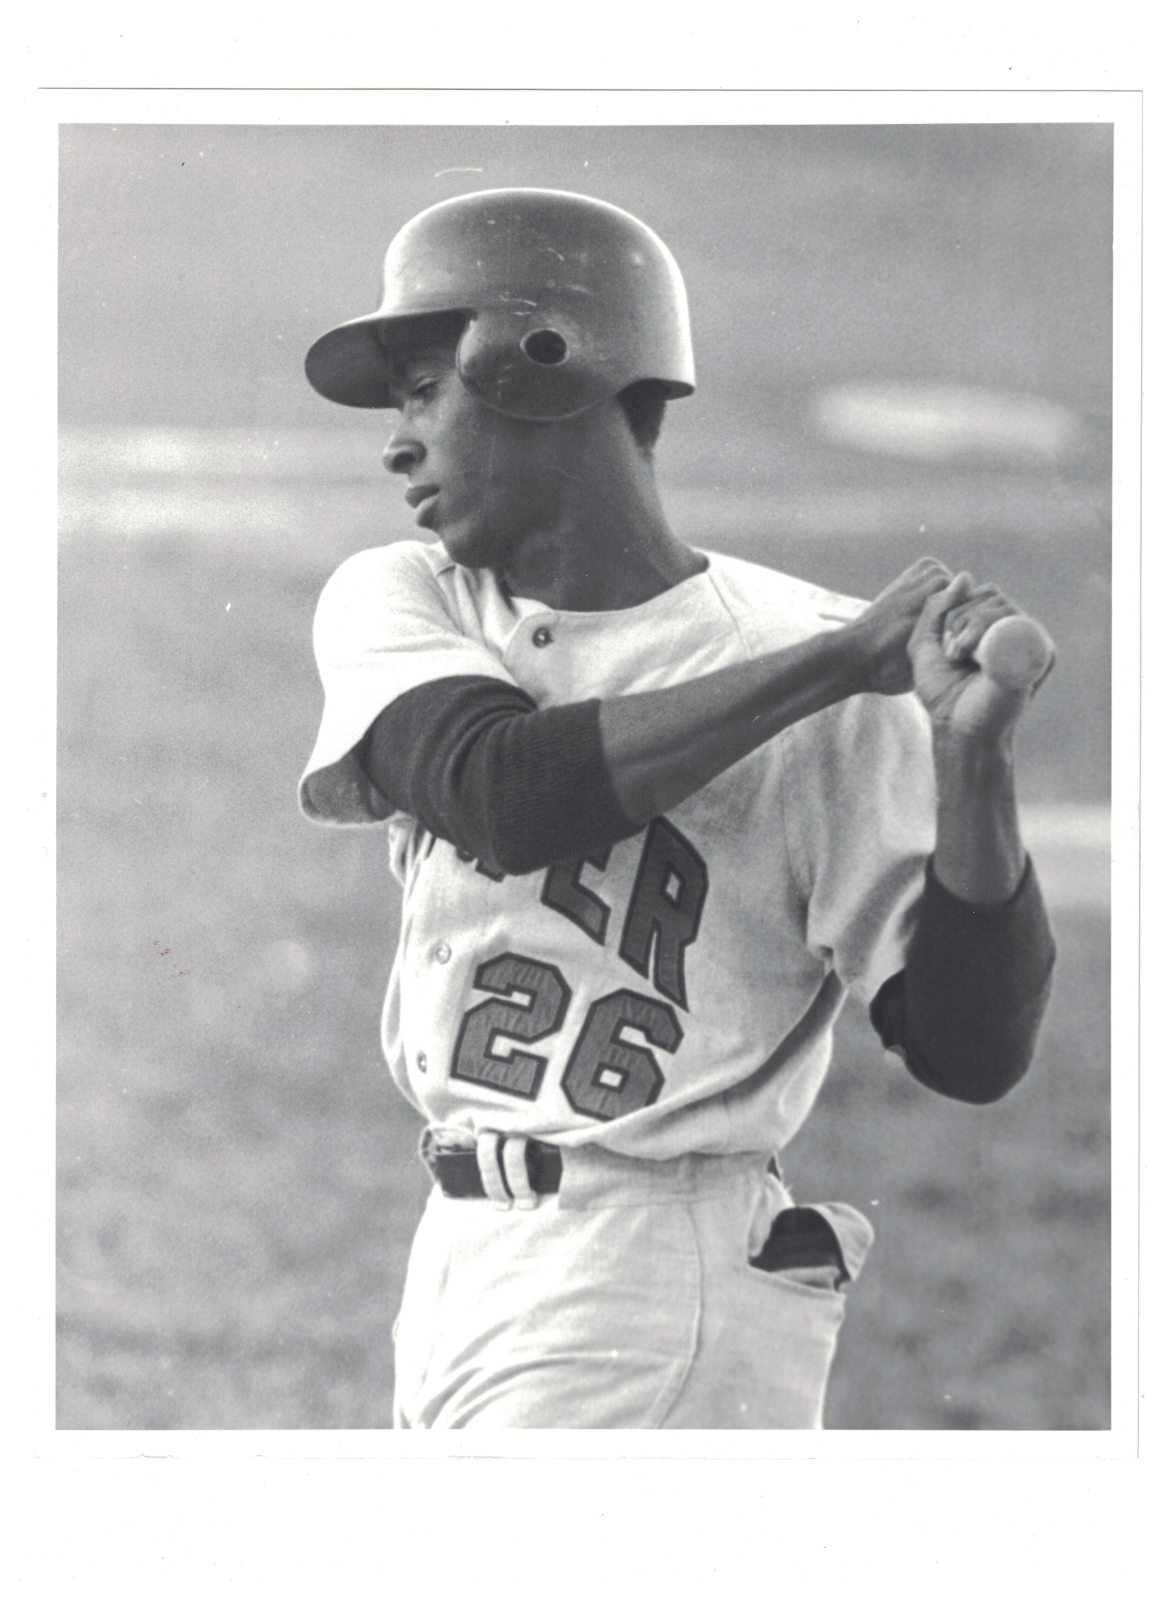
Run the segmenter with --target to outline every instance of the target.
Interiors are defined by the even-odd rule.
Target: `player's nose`
[[[423,445],[408,433],[402,425],[394,430],[388,441],[383,453],[383,459],[386,470],[392,473],[409,475],[424,457],[425,453]]]

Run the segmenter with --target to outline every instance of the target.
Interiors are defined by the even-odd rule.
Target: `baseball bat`
[[[982,671],[1001,687],[1011,690],[1029,691],[1036,685],[1049,669],[1054,657],[1054,647],[1050,636],[1040,624],[1030,617],[1014,615],[1000,619],[988,628],[972,656]]]

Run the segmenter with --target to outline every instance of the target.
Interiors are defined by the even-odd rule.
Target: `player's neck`
[[[706,568],[706,560],[670,531],[658,494],[652,466],[645,458],[606,460],[580,475],[556,526],[526,538],[499,575],[511,594],[532,598],[559,610],[586,611],[621,610],[642,604]]]

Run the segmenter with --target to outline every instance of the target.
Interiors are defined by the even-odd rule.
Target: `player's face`
[[[570,430],[559,424],[535,423],[508,418],[487,407],[464,386],[456,371],[456,338],[440,339],[414,349],[393,367],[392,394],[401,414],[383,455],[388,470],[408,477],[407,501],[416,508],[416,525],[437,534],[454,560],[463,565],[503,570],[526,540],[552,533],[564,507],[570,479],[568,460]]]

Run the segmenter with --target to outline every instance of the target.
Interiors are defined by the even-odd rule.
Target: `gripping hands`
[[[975,585],[969,573],[952,574],[943,564],[928,556],[915,563],[883,591],[850,627],[865,657],[867,688],[881,694],[899,694],[914,688],[934,723],[968,736],[1000,734],[1014,723],[1052,667],[1056,656],[1049,636],[992,584]]]

